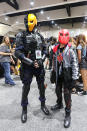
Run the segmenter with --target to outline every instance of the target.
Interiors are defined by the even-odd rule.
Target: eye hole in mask
[[[65,36],[68,36],[68,34],[65,34]]]
[[[60,36],[63,36],[62,32],[61,34],[60,32]]]
[[[29,22],[32,23],[33,23],[33,19],[32,21]]]

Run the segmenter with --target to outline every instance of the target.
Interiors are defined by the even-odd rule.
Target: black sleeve
[[[15,56],[21,60],[22,60],[22,59],[24,56],[24,50],[23,37],[23,32],[21,32],[17,34],[16,39],[16,45]]]

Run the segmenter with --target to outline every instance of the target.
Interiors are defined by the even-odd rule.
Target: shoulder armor
[[[21,45],[23,45],[23,37],[24,33],[23,32],[19,32],[16,36],[16,46]]]
[[[16,36],[16,38],[19,37],[23,37],[23,32],[19,32]]]

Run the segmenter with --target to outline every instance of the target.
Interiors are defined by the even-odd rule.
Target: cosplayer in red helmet
[[[59,35],[58,39],[61,44],[67,44],[69,41],[69,31],[67,29],[63,29],[59,31]]]
[[[75,53],[70,43],[69,42],[69,34],[68,30],[64,29],[63,29],[59,31],[59,36],[58,40],[60,40],[56,44],[53,49],[53,71],[52,69],[50,80],[53,82],[51,83],[55,83],[56,87],[55,91],[56,93],[57,98],[56,103],[55,105],[51,106],[51,110],[54,111],[59,110],[63,108],[63,100],[62,95],[63,93],[65,104],[65,111],[64,126],[65,128],[69,128],[71,123],[71,96],[72,88],[78,86],[76,85],[78,78],[79,80],[79,72],[77,58]],[[63,92],[62,90],[63,88]]]

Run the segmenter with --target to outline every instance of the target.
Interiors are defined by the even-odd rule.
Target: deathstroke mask
[[[34,28],[37,24],[37,20],[35,15],[33,14],[28,14],[28,29],[31,33],[32,32]]]

